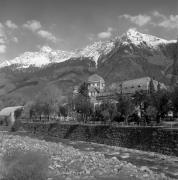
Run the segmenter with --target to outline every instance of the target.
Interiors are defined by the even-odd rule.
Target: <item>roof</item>
[[[128,93],[136,93],[134,92],[142,90],[147,91],[149,88],[149,86],[151,79],[150,77],[142,77],[144,78],[139,78],[131,80],[124,81],[121,83],[120,84],[117,88],[117,90],[121,91],[121,86],[122,88],[122,92],[127,94]],[[157,89],[158,83],[160,84],[160,88],[162,89],[166,89],[166,86],[162,83],[159,82],[155,80],[153,80],[153,84],[156,91]]]
[[[105,82],[103,78],[100,76],[96,74],[94,74],[90,76],[89,75],[88,82],[99,82],[100,81],[104,83]]]
[[[7,116],[12,115],[10,114],[16,111],[16,110],[21,109],[24,107],[22,106],[15,106],[13,107],[7,107],[1,110],[0,112],[0,116]]]
[[[133,86],[138,85],[139,85],[147,83],[149,83],[151,79],[150,77],[142,77],[144,78],[139,78],[125,81],[122,82],[122,85],[127,87],[130,86],[135,85]]]

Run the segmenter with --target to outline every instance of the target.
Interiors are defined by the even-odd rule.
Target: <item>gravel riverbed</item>
[[[14,134],[10,134],[6,132],[0,132],[0,157],[2,157],[2,154],[10,148],[14,148],[16,147],[25,150],[41,150],[47,152],[50,156],[51,159],[49,169],[49,176],[48,180],[170,180],[175,178],[168,177],[162,172],[156,173],[146,166],[137,167],[137,166],[133,164],[118,158],[115,156],[107,156],[102,152],[97,152],[92,150],[86,151],[81,150],[72,146],[72,145],[61,142],[51,142],[27,136],[22,136]]]

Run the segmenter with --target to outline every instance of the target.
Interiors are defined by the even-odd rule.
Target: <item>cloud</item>
[[[170,15],[169,17],[158,24],[159,26],[170,29],[178,29],[178,15]]]
[[[30,30],[34,32],[38,30],[42,27],[40,22],[36,20],[31,20],[27,21],[24,25],[23,23],[23,27]]]
[[[146,14],[140,14],[133,16],[129,14],[124,14],[119,16],[119,18],[124,18],[135,24],[140,27],[144,26],[148,24],[156,27],[160,27],[165,28],[171,30],[178,29],[178,14],[176,15],[171,14],[169,15],[165,15],[157,11],[153,11],[152,13]]]
[[[0,24],[0,37],[5,37],[5,33],[4,26],[1,22]]]
[[[5,41],[1,36],[0,40],[0,44],[4,44],[5,42]]]
[[[111,37],[112,36],[113,28],[109,27],[108,27],[107,31],[98,33],[98,38],[105,39],[107,39]]]
[[[93,34],[88,34],[87,37],[88,40],[92,42],[93,41],[95,40],[95,35]]]
[[[171,30],[175,29],[178,29],[178,15],[175,15],[171,14],[168,16],[165,15],[158,12],[159,11],[155,11],[151,14],[156,18],[158,18],[152,23],[155,27],[156,26],[162,27],[168,29],[173,29]]]
[[[166,16],[162,14],[157,11],[153,11],[152,14],[154,17],[165,19],[166,17]]]
[[[178,29],[178,15],[172,15],[172,14],[168,16],[168,17],[162,14],[159,14],[159,15],[161,19],[159,23],[155,23],[155,25],[169,29]]]
[[[12,41],[16,43],[20,42],[19,41],[17,37],[13,37]]]
[[[37,32],[39,36],[43,38],[51,41],[55,43],[57,40],[57,39],[52,33],[45,30],[40,30]]]
[[[0,54],[2,54],[6,52],[6,47],[7,49],[6,45],[2,44],[0,46]]]
[[[5,42],[6,44],[6,36],[4,26],[1,22],[0,25],[0,54],[7,52],[6,51],[6,47],[7,49]]]
[[[147,24],[151,21],[151,16],[145,14],[141,14],[134,16],[128,14],[124,14],[124,15],[119,16],[119,18],[124,18],[141,27],[142,26],[143,26]]]
[[[46,30],[44,30],[44,29],[39,21],[35,20],[31,20],[27,21],[24,25],[23,23],[23,27],[30,30],[34,33],[41,37],[42,38],[43,38],[50,41],[54,43],[57,41],[57,38],[50,32]]]
[[[5,23],[6,26],[11,29],[17,29],[19,27],[17,25],[10,20],[7,20]]]

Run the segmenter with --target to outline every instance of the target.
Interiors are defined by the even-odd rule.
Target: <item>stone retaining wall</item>
[[[24,123],[23,125],[25,129],[34,132],[39,132],[49,136],[67,139],[82,141],[94,142],[104,144],[123,147],[155,152],[162,153],[162,154],[178,156],[178,129],[166,129],[159,127],[117,127],[106,125],[79,125],[59,124],[55,123],[51,124],[29,123]]]

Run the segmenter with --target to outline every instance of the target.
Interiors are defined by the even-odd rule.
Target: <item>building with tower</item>
[[[104,101],[107,100],[111,100],[115,103],[116,95],[119,95],[117,94],[131,96],[136,93],[134,92],[142,91],[146,93],[150,93],[158,91],[162,89],[167,89],[167,88],[164,83],[162,83],[150,77],[145,77],[129,80],[123,81],[119,83],[114,83],[110,85],[110,88],[106,88],[109,90],[106,90],[105,82],[103,78],[97,74],[92,74],[94,75],[89,76],[87,81],[88,87],[88,95],[90,99],[91,103],[95,104],[94,105],[94,106],[100,104]],[[74,88],[74,93],[78,92],[77,91],[77,87]]]
[[[97,74],[94,74],[90,76],[89,77],[87,81],[88,85],[88,94],[90,98],[90,100],[94,105],[94,106],[99,103],[98,102],[96,99],[96,98],[99,94],[104,92],[105,90],[105,82],[103,78]]]

